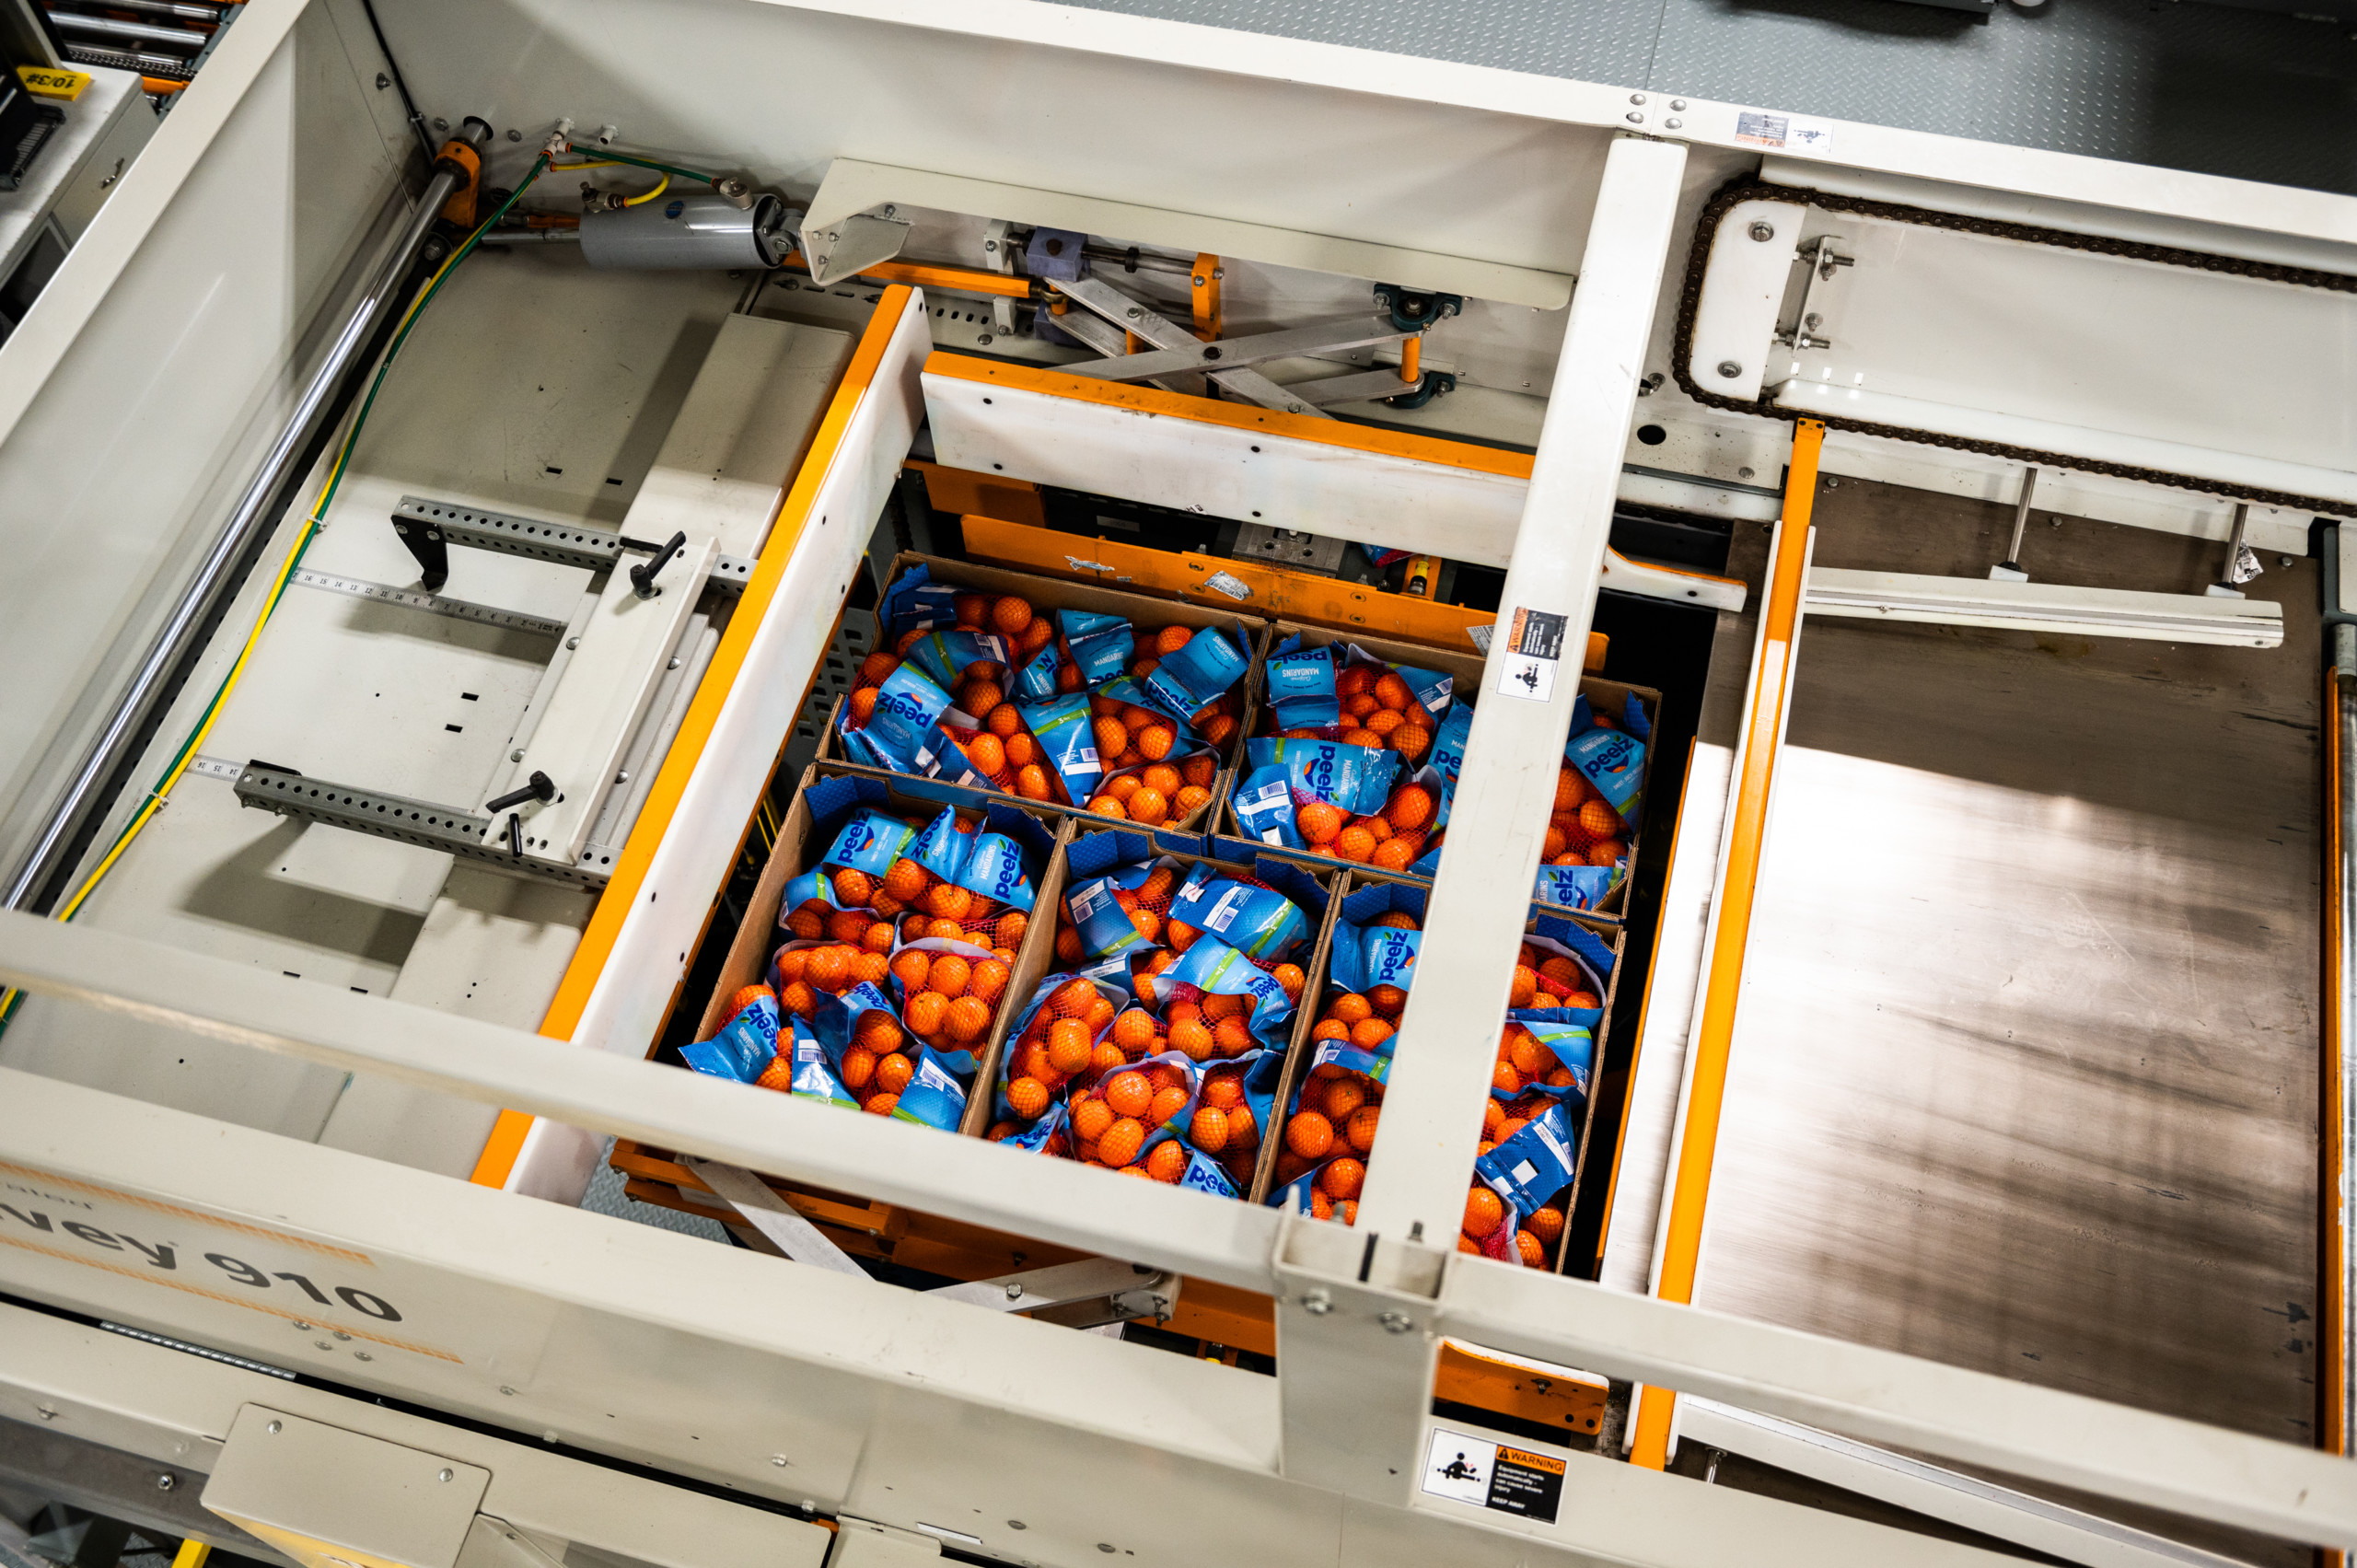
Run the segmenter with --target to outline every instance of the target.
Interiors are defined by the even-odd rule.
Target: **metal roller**
[[[595,267],[636,270],[774,268],[794,246],[793,229],[801,217],[773,195],[757,195],[745,206],[715,192],[662,197],[637,206],[585,214],[578,234],[585,257]]]

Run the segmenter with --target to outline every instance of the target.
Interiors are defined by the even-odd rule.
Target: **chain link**
[[[1679,386],[1691,399],[1708,407],[1776,420],[1816,419],[1829,428],[1949,449],[1969,451],[2045,468],[2101,474],[2273,506],[2345,516],[2351,511],[2348,503],[2275,491],[2234,489],[2194,476],[1853,419],[1779,408],[1765,394],[1748,402],[1707,390],[1690,374],[1693,331],[1710,253],[1719,226],[1735,205],[1752,200],[1814,206],[1820,210],[2336,292],[2357,294],[2357,276],[2353,276],[1955,214],[1759,181],[1746,174],[1718,191],[1701,209],[1682,285],[1673,346],[1672,369]]]

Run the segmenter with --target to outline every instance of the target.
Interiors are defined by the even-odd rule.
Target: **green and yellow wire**
[[[368,392],[346,433],[326,479],[293,545],[278,570],[255,621],[229,669],[203,711],[198,721],[100,862],[60,907],[54,918],[68,922],[163,806],[233,694],[296,569],[319,532],[385,378],[420,316],[457,265],[466,258],[551,162],[544,153],[504,203],[440,265],[406,310],[378,367]],[[21,993],[13,988],[0,994],[0,1028],[5,1028],[21,1001]]]

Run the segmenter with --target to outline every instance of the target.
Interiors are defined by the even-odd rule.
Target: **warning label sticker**
[[[1421,1487],[1426,1493],[1548,1523],[1557,1521],[1566,1465],[1562,1459],[1515,1448],[1446,1429],[1434,1429]]]
[[[1735,139],[1739,144],[1824,153],[1830,152],[1832,142],[1831,126],[1822,122],[1757,111],[1739,111]]]
[[[1517,608],[1506,627],[1504,648],[1492,650],[1499,672],[1495,690],[1508,697],[1542,703],[1550,700],[1553,681],[1562,654],[1567,625],[1565,615]]]

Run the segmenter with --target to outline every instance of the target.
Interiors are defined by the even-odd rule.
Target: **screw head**
[[[1396,1311],[1387,1311],[1378,1315],[1378,1321],[1387,1332],[1396,1335],[1409,1332],[1413,1327],[1412,1321],[1406,1314]]]
[[[1302,1302],[1305,1311],[1314,1316],[1323,1316],[1332,1312],[1333,1303],[1329,1294],[1323,1290],[1313,1290],[1304,1295]]]
[[[511,1386],[501,1385],[498,1391],[504,1396],[512,1396],[516,1391]]]
[[[267,1423],[266,1430],[268,1434],[279,1434],[283,1429],[283,1423],[277,1420],[273,1420]]]
[[[157,1486],[159,1491],[169,1492],[177,1486],[177,1477],[171,1473],[166,1472],[157,1476]]]
[[[1633,124],[1643,124],[1644,121],[1644,116],[1641,111],[1631,110],[1625,115],[1625,120]]]
[[[581,640],[576,636],[567,638],[566,646],[568,650],[577,650]]]
[[[373,1360],[373,1356],[369,1353],[365,1352],[354,1352],[355,1359],[361,1362],[369,1362]]]
[[[993,343],[993,335],[986,332],[979,335],[977,341],[978,346],[988,346]]]
[[[447,132],[450,126],[447,118],[436,117],[432,122],[435,129],[438,132]]]
[[[1755,220],[1748,227],[1747,233],[1754,241],[1764,242],[1772,240],[1775,236],[1775,230],[1772,225],[1763,220]]]
[[[296,1330],[299,1331],[310,1331],[312,1326],[306,1321],[298,1320],[294,1320],[291,1325]]]
[[[506,134],[507,139],[512,143],[519,143],[522,139],[522,134],[519,129],[510,128]]]
[[[1674,110],[1682,111],[1688,107],[1687,101],[1682,99],[1674,99],[1671,102],[1669,107]]]
[[[1682,128],[1682,120],[1674,116],[1664,122],[1666,129],[1676,130]]]
[[[2293,565],[2295,558],[2288,554],[2279,555],[2279,565],[2283,568],[2288,568]]]
[[[517,748],[511,750],[510,757],[511,761],[520,762],[523,759],[525,754],[523,749]]]
[[[1130,307],[1125,313],[1126,318],[1130,319],[1142,319],[1143,310],[1137,307]]]
[[[1630,101],[1632,105],[1643,106],[1646,103],[1647,99],[1645,95],[1642,93],[1632,93],[1630,97]]]
[[[1010,1283],[1004,1287],[1004,1297],[1011,1301],[1021,1299],[1025,1293],[1025,1287],[1019,1283]]]
[[[984,249],[986,252],[994,252],[997,249],[997,241],[993,239],[984,241]]]
[[[1202,275],[1194,275],[1192,279],[1192,285],[1196,287],[1205,286],[1206,279]]]
[[[787,1466],[789,1462],[786,1457],[783,1455],[772,1455],[771,1460],[773,1466],[783,1468]]]
[[[447,1483],[454,1480],[454,1471],[447,1467],[437,1471],[437,1481]]]
[[[331,1330],[334,1339],[340,1342],[348,1342],[352,1337],[349,1333],[342,1330]]]
[[[390,78],[386,73],[377,73],[375,79],[375,85],[377,90],[383,90],[390,86]]]
[[[1716,368],[1718,375],[1724,378],[1733,379],[1739,377],[1743,372],[1740,363],[1731,360],[1725,360],[1719,363]]]
[[[667,669],[675,670],[679,668],[681,661],[676,656],[672,656],[667,666]]]

